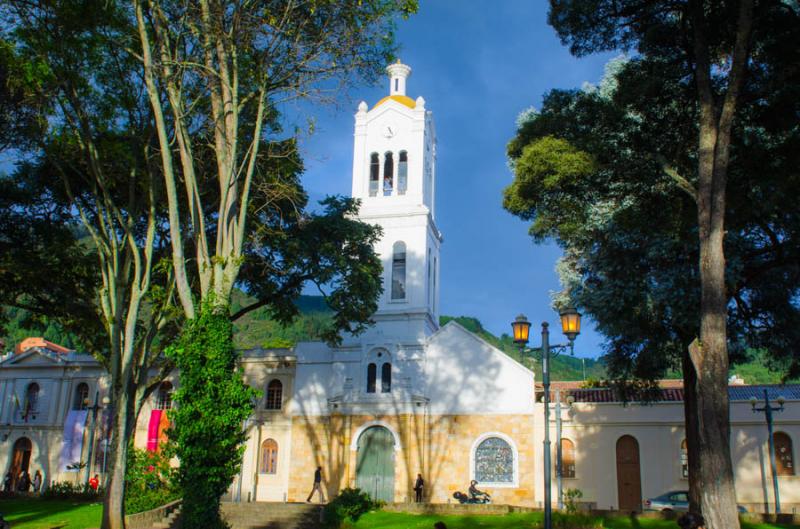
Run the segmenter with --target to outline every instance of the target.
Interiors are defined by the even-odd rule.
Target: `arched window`
[[[386,393],[391,392],[391,386],[392,368],[391,363],[386,362],[382,366],[381,379],[381,383],[382,393]]]
[[[376,197],[379,187],[379,175],[380,169],[379,154],[374,152],[370,156],[370,169],[369,192],[369,196]]]
[[[367,393],[376,393],[376,383],[377,367],[375,363],[369,363],[367,371]]]
[[[474,455],[474,479],[483,484],[514,484],[514,452],[507,441],[499,437],[487,437],[476,447]]]
[[[392,273],[392,277],[391,300],[400,300],[405,299],[406,295],[406,246],[401,240],[393,244]]]
[[[408,167],[408,156],[406,151],[400,151],[399,155],[398,174],[398,195],[404,195],[407,189]]]
[[[89,388],[88,384],[84,383],[80,383],[76,388],[74,398],[73,406],[73,410],[84,410],[88,408],[88,404]]]
[[[565,478],[576,478],[575,463],[575,450],[574,443],[570,440],[562,437],[561,442],[561,475]]]
[[[274,379],[267,385],[266,406],[266,410],[280,410],[282,406],[282,384],[278,379]]]
[[[681,469],[681,474],[682,478],[687,479],[689,474],[688,459],[688,453],[687,440],[683,439],[681,443],[680,453]]]
[[[171,383],[165,380],[160,386],[157,393],[155,409],[164,410],[168,410],[172,408],[172,395],[173,387]]]
[[[24,413],[26,414],[38,412],[39,398],[40,388],[38,384],[34,382],[28,385],[26,391],[26,401]]]
[[[393,178],[394,168],[394,163],[393,156],[392,152],[387,152],[386,151],[384,161],[383,191],[384,196],[391,196],[394,184]]]
[[[259,468],[259,472],[265,474],[277,474],[278,443],[272,439],[267,439],[261,443],[261,456]]]
[[[776,473],[780,476],[791,476],[795,475],[795,470],[793,462],[793,450],[792,441],[788,434],[781,432],[774,432],[773,437],[776,459]]]

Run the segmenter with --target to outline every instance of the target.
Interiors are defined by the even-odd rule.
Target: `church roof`
[[[68,348],[49,341],[41,337],[28,337],[21,341],[15,348],[15,354],[21,354],[32,348],[40,348],[58,354],[65,354],[75,352]]]
[[[404,105],[412,109],[416,108],[416,102],[408,96],[402,95],[390,95],[383,98],[377,102],[373,108],[376,108],[387,101],[392,100]]]
[[[681,381],[670,381],[666,384],[660,380],[659,388],[653,390],[646,396],[634,390],[629,393],[625,400],[618,389],[609,387],[597,388],[583,388],[575,387],[570,383],[554,383],[551,388],[551,402],[555,401],[557,391],[561,391],[562,401],[566,400],[567,396],[572,396],[576,402],[605,403],[646,400],[653,402],[683,402],[683,389]],[[730,401],[748,401],[751,397],[762,398],[765,390],[767,391],[771,400],[777,399],[780,395],[788,400],[800,400],[800,384],[772,385],[740,385],[736,384],[728,387]],[[537,384],[536,393],[539,397],[543,392],[541,386]]]

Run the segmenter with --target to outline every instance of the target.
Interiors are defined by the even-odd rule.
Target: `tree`
[[[608,348],[614,370],[652,378],[677,358],[683,362],[692,505],[701,508],[711,528],[738,527],[729,450],[727,322],[734,318],[734,355],[746,341],[772,345],[777,356],[791,356],[786,345],[797,342],[796,330],[776,340],[766,338],[766,327],[783,326],[798,317],[793,295],[779,292],[777,280],[796,279],[798,271],[784,259],[793,252],[795,221],[778,194],[797,184],[785,150],[796,141],[792,127],[778,117],[796,87],[797,52],[781,50],[797,44],[797,10],[782,2],[700,2],[615,2],[600,0],[591,2],[551,1],[550,22],[577,55],[603,50],[636,47],[637,53],[593,93],[551,92],[540,115],[532,115],[509,146],[517,177],[504,198],[507,210],[535,222],[530,230],[537,239],[554,235],[566,249],[561,271],[577,298],[600,321],[601,330],[612,338]],[[744,151],[775,168],[778,172],[766,175],[746,158]],[[729,187],[737,191],[770,190],[757,201],[727,191]],[[729,218],[728,239],[724,239],[726,210]]]
[[[297,314],[293,303],[307,280],[318,284],[335,313],[325,338],[336,342],[341,331],[358,332],[368,324],[380,291],[381,265],[372,248],[379,231],[353,219],[358,204],[350,199],[328,198],[317,213],[307,211],[307,198],[299,181],[302,167],[293,138],[281,137],[279,99],[306,96],[358,78],[371,79],[393,49],[392,16],[413,9],[413,2],[287,3],[277,6],[201,3],[197,6],[165,2],[121,3],[92,0],[65,0],[54,2],[2,2],[0,8],[14,51],[29,71],[39,72],[36,95],[47,127],[28,154],[32,161],[17,172],[20,197],[35,183],[33,194],[8,203],[8,234],[27,212],[20,204],[47,217],[47,205],[57,205],[59,216],[48,216],[47,237],[30,244],[27,256],[45,249],[59,252],[51,263],[84,262],[87,254],[101,266],[87,267],[87,276],[62,293],[48,290],[44,273],[56,273],[54,268],[26,268],[21,250],[1,284],[10,286],[14,305],[67,321],[68,311],[47,306],[47,300],[64,299],[97,318],[102,332],[80,334],[81,340],[107,340],[94,351],[110,372],[116,418],[110,480],[104,506],[103,527],[124,527],[124,457],[140,405],[172,364],[186,362],[187,380],[204,372],[189,373],[193,364],[213,363],[219,384],[186,384],[204,393],[177,392],[186,413],[177,417],[177,436],[187,434],[177,454],[197,446],[187,419],[192,409],[224,423],[215,433],[222,451],[215,456],[213,498],[204,504],[189,501],[183,512],[209,526],[219,522],[218,490],[237,463],[242,418],[249,409],[249,393],[235,370],[237,356],[231,346],[230,321],[262,305],[284,322]],[[228,306],[231,289],[238,282],[259,299],[231,316]],[[190,317],[167,359],[163,354],[182,318],[173,309],[173,292],[178,292],[183,313]],[[185,465],[182,482],[189,487],[203,467]],[[182,204],[176,188],[181,181],[188,194]],[[21,277],[34,279],[26,289],[13,281]],[[199,258],[186,263],[178,258],[189,251]],[[163,266],[164,251],[172,256],[172,266]],[[214,399],[217,389],[233,398]],[[154,62],[150,43],[158,49]]]
[[[373,80],[392,56],[394,17],[415,11],[416,0],[325,0],[249,3],[231,0],[203,0],[189,4],[167,0],[132,0],[143,79],[160,146],[160,166],[166,190],[172,257],[178,298],[189,322],[173,354],[187,380],[209,368],[218,384],[192,384],[192,395],[180,389],[176,397],[181,408],[175,423],[179,457],[194,463],[182,466],[182,479],[187,489],[183,510],[186,525],[220,526],[219,498],[239,464],[242,419],[251,413],[247,393],[237,372],[229,320],[231,293],[239,280],[248,283],[259,300],[244,311],[268,304],[279,319],[294,316],[290,300],[297,297],[306,280],[335,285],[328,298],[336,313],[330,339],[336,341],[340,330],[360,330],[373,311],[380,288],[379,265],[369,245],[375,230],[358,227],[345,217],[353,212],[353,202],[329,200],[320,222],[302,211],[306,197],[298,183],[275,169],[266,147],[278,144],[281,105],[288,100],[305,99],[327,100],[355,79]],[[216,453],[205,452],[204,462],[196,458],[204,444],[217,447]],[[205,479],[209,485],[202,490],[187,491]],[[198,423],[215,424],[214,430],[195,428]],[[289,141],[287,158],[294,157],[293,143]],[[244,266],[252,274],[241,276]]]
[[[18,147],[26,141],[34,131],[40,129],[43,125],[40,119],[35,98],[36,84],[42,72],[36,71],[36,66],[19,61],[10,43],[0,38],[0,153],[13,145]]]
[[[171,268],[158,265],[168,250],[162,180],[153,163],[152,122],[146,100],[132,87],[133,57],[118,52],[117,43],[126,37],[125,15],[115,3],[88,1],[2,2],[0,9],[17,62],[28,72],[36,72],[33,95],[38,104],[36,115],[46,127],[13,142],[18,147],[30,140],[25,163],[19,162],[15,177],[3,182],[12,193],[4,206],[3,236],[10,249],[0,282],[4,290],[4,302],[54,318],[76,332],[109,374],[113,418],[102,526],[124,527],[125,470],[128,450],[141,406],[172,366],[162,355],[163,347],[175,333],[178,314],[174,311]],[[24,222],[29,215],[35,222]]]

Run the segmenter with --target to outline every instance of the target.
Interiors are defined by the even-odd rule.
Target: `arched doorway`
[[[641,511],[642,505],[639,448],[637,440],[629,435],[624,435],[618,439],[616,446],[616,460],[619,509],[626,512]]]
[[[25,437],[21,437],[14,443],[11,470],[12,482],[12,490],[16,490],[19,477],[22,471],[27,471],[30,473],[29,469],[32,449],[32,445],[31,440]]]
[[[358,439],[356,472],[356,486],[370,495],[374,499],[392,503],[394,494],[394,439],[392,434],[387,428],[380,426],[372,426],[364,431]]]

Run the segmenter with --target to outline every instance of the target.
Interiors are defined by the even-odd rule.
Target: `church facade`
[[[382,227],[383,235],[375,250],[383,262],[385,288],[374,317],[376,324],[361,336],[345,337],[340,347],[332,348],[322,343],[299,343],[292,352],[293,376],[280,382],[292,386],[285,412],[273,421],[287,450],[283,468],[279,457],[275,476],[265,478],[259,471],[268,463],[259,459],[259,433],[250,437],[242,481],[251,498],[305,500],[318,465],[324,469],[331,493],[346,486],[356,486],[385,501],[404,501],[413,496],[412,487],[418,473],[429,483],[448,483],[444,486],[427,487],[427,500],[447,503],[455,490],[465,490],[472,478],[493,488],[496,501],[507,503],[533,502],[534,474],[523,470],[533,462],[533,373],[455,323],[439,328],[439,289],[440,249],[443,239],[435,221],[436,137],[433,116],[422,97],[412,99],[405,93],[410,67],[399,63],[388,66],[390,93],[371,108],[362,101],[355,116],[352,195],[361,200],[360,220]],[[257,418],[254,427],[263,430],[266,418]],[[270,480],[283,486],[271,489]]]
[[[247,382],[264,392],[245,428],[249,432],[241,469],[226,498],[235,501],[304,501],[312,487],[315,469],[321,466],[326,500],[345,487],[358,487],[384,502],[411,501],[417,473],[425,478],[424,500],[437,503],[454,502],[453,492],[465,492],[472,479],[498,503],[541,507],[543,499],[543,412],[533,372],[454,322],[439,327],[440,249],[444,239],[436,224],[436,136],[433,116],[422,96],[412,100],[405,92],[411,68],[399,63],[388,66],[390,93],[370,108],[362,101],[355,116],[352,194],[362,202],[359,219],[380,226],[384,232],[375,249],[382,261],[384,291],[374,318],[376,324],[360,336],[346,336],[337,348],[318,342],[299,343],[293,349],[245,350],[240,361]],[[595,507],[634,510],[646,507],[646,499],[671,490],[686,490],[682,396],[665,388],[664,398],[649,406],[624,406],[607,390],[586,390],[574,385],[553,386],[561,400],[561,441],[552,423],[553,462],[561,445],[561,487],[582,490],[584,502]],[[0,360],[1,435],[0,470],[16,475],[22,470],[42,470],[46,482],[79,480],[104,470],[103,411],[98,414],[88,404],[101,402],[107,390],[107,378],[94,358],[44,342],[31,342],[27,348]],[[785,511],[800,506],[800,481],[794,469],[795,448],[800,439],[800,386],[768,387],[743,386],[748,390],[732,388],[732,443],[739,501],[752,510],[764,510],[774,503],[763,415],[752,412],[748,398],[763,391],[786,398],[785,411],[776,415],[777,473]],[[140,416],[135,442],[139,448],[157,449],[171,408],[171,391],[180,381],[175,373],[152,397]],[[75,470],[73,462],[89,462],[90,467]],[[553,499],[558,497],[554,472]]]

